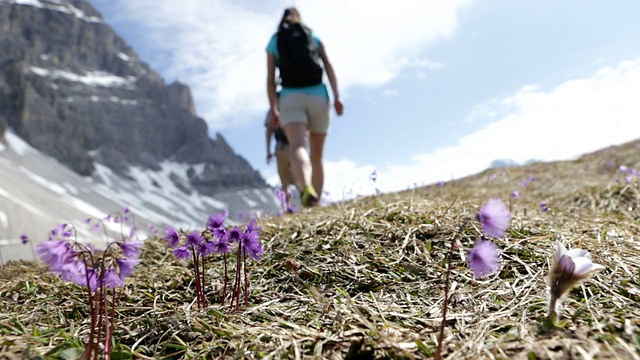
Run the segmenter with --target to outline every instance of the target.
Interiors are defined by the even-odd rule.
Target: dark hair
[[[297,17],[297,21],[295,22],[302,22],[301,19],[300,13],[296,7],[290,7],[285,9],[282,17],[279,24],[278,29],[279,31],[286,23],[290,23],[291,21],[287,19],[290,15],[293,15]]]

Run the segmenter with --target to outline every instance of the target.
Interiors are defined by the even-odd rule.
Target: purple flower
[[[123,209],[123,213],[124,213],[126,214],[130,212],[130,210],[128,206],[127,206]]]
[[[186,240],[185,245],[188,247],[195,247],[202,243],[204,241],[198,232],[198,231],[195,231],[195,230],[186,236]]]
[[[179,235],[175,229],[170,226],[167,226],[165,230],[165,234],[164,239],[170,248],[174,248],[178,246],[179,244]]]
[[[197,253],[201,255],[203,257],[205,257],[214,252],[214,244],[216,244],[212,241],[208,240],[207,241],[203,241],[197,245]]]
[[[233,243],[240,240],[242,233],[240,229],[236,226],[235,227],[228,231],[227,236],[228,240]]]
[[[473,249],[468,253],[469,264],[474,273],[474,277],[480,278],[492,274],[498,269],[499,257],[499,251],[497,245],[492,242],[484,240],[478,240]]]
[[[139,241],[131,241],[129,242],[119,242],[118,244],[122,250],[125,257],[125,258],[130,259],[138,259],[141,253],[141,247],[143,246],[143,242]]]
[[[87,218],[83,221],[85,224],[89,224],[91,222],[91,218]]]
[[[39,243],[36,248],[36,252],[39,256],[41,260],[50,266],[58,266],[68,261],[68,259],[75,256],[75,252],[67,241],[63,240],[48,240]]]
[[[87,269],[84,261],[76,263],[76,269],[77,271],[72,279],[67,279],[81,286],[86,286],[92,291],[96,291],[98,288],[98,281],[97,276],[98,272],[95,268],[91,267]],[[87,286],[87,277],[89,282]]]
[[[226,216],[222,213],[214,213],[208,217],[206,227],[211,230],[217,229],[223,227]]]
[[[214,238],[220,241],[224,240],[227,241],[227,234],[228,232],[226,228],[222,227],[221,228],[215,229],[213,231]]]
[[[482,224],[484,236],[499,238],[503,236],[509,225],[510,218],[510,214],[508,209],[500,199],[492,198],[485,203],[477,214],[477,220]]]
[[[106,288],[110,288],[113,289],[124,285],[124,283],[122,279],[118,276],[113,268],[107,268],[103,276],[103,284]]]
[[[513,199],[514,198],[519,198],[520,195],[518,190],[514,190],[516,191],[513,191],[511,195]]]
[[[97,291],[99,287],[98,275],[99,271],[95,268],[91,267],[85,270],[85,266],[86,265],[82,264],[82,270],[80,274],[76,277],[77,284],[82,286],[86,286],[92,291]],[[87,282],[87,277],[88,279],[88,285]]]
[[[241,242],[243,254],[251,256],[254,260],[258,260],[264,252],[261,244],[259,240],[259,235],[255,232],[245,231],[241,236],[240,242]]]
[[[83,263],[77,261],[76,257],[70,257],[63,262],[57,263],[51,266],[50,266],[49,270],[53,273],[57,275],[62,279],[66,281],[70,281],[78,283],[78,279],[80,275],[84,273],[84,268]]]
[[[370,176],[371,181],[375,183],[377,179],[377,171],[375,170],[374,169]]]
[[[550,209],[548,205],[545,203],[544,202],[540,202],[539,205],[540,209],[542,212],[546,212]]]
[[[259,237],[261,233],[261,227],[257,225],[257,220],[254,218],[252,218],[246,226],[246,232],[258,234],[256,235]]]
[[[488,181],[492,181],[496,180],[497,176],[496,174],[490,174],[488,177]]]
[[[125,278],[133,273],[134,269],[135,266],[141,262],[141,260],[135,259],[117,259],[116,262],[118,266],[120,279],[124,280]]]
[[[522,181],[522,185],[523,187],[527,187],[529,183],[530,183],[536,178],[532,175],[530,175],[527,179]]]
[[[73,229],[70,225],[67,229],[68,223],[62,223],[52,230],[51,231],[51,236],[54,238],[66,239],[70,238],[73,234]]]
[[[241,236],[240,241],[243,247],[244,248],[248,248],[253,246],[259,242],[259,235],[253,232],[247,231],[241,234]]]
[[[275,194],[281,205],[282,206],[284,207],[287,202],[286,199],[286,194],[284,191],[280,190],[276,190],[275,193]]]
[[[22,244],[26,244],[30,241],[29,240],[27,235],[23,233],[20,237]]]
[[[173,252],[175,257],[178,259],[187,259],[191,258],[192,255],[190,250],[186,247],[188,246],[183,246],[176,248]]]
[[[244,255],[248,255],[257,261],[260,259],[264,252],[262,245],[260,242],[256,242],[251,244],[251,246],[243,247],[242,251]]]
[[[294,213],[296,212],[296,208],[294,204],[292,203],[288,203],[287,206],[286,212],[289,213]]]
[[[221,254],[225,254],[230,252],[232,248],[231,243],[225,240],[219,240],[221,241],[214,242],[213,247],[214,252],[217,253]]]

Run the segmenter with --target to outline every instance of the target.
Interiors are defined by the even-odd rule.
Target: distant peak
[[[44,9],[66,13],[86,22],[99,23],[104,23],[104,20],[98,16],[87,15],[85,12],[77,8],[67,1],[59,0],[0,0],[0,3],[7,3],[15,5],[31,6]]]

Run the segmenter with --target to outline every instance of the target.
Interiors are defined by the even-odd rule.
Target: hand
[[[334,103],[334,107],[337,115],[340,116],[343,114],[344,108],[344,107],[340,99],[335,99]]]
[[[271,161],[274,155],[273,154],[269,152],[267,155],[267,163],[268,165]]]
[[[272,108],[270,109],[271,115],[271,125],[274,127],[278,127],[279,125],[279,115],[280,117],[279,110],[276,108]]]

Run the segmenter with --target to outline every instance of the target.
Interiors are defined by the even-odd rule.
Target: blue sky
[[[412,186],[460,177],[486,169],[493,160],[510,159],[517,162],[566,159],[640,137],[640,41],[640,0],[623,0],[605,3],[593,0],[569,0],[559,1],[455,0],[443,1],[403,0],[391,2],[355,0],[266,0],[259,2],[247,0],[89,0],[138,55],[169,82],[177,80],[191,86],[198,114],[208,122],[212,134],[222,133],[237,153],[245,157],[269,182],[278,183],[274,164],[266,165],[263,120],[268,106],[265,91],[266,67],[265,47],[285,6],[295,4],[300,9],[304,21],[321,37],[338,75],[346,115],[334,118],[326,147],[326,188],[334,200],[375,191],[368,176],[375,169],[378,174],[377,187],[384,191],[402,190]]]

